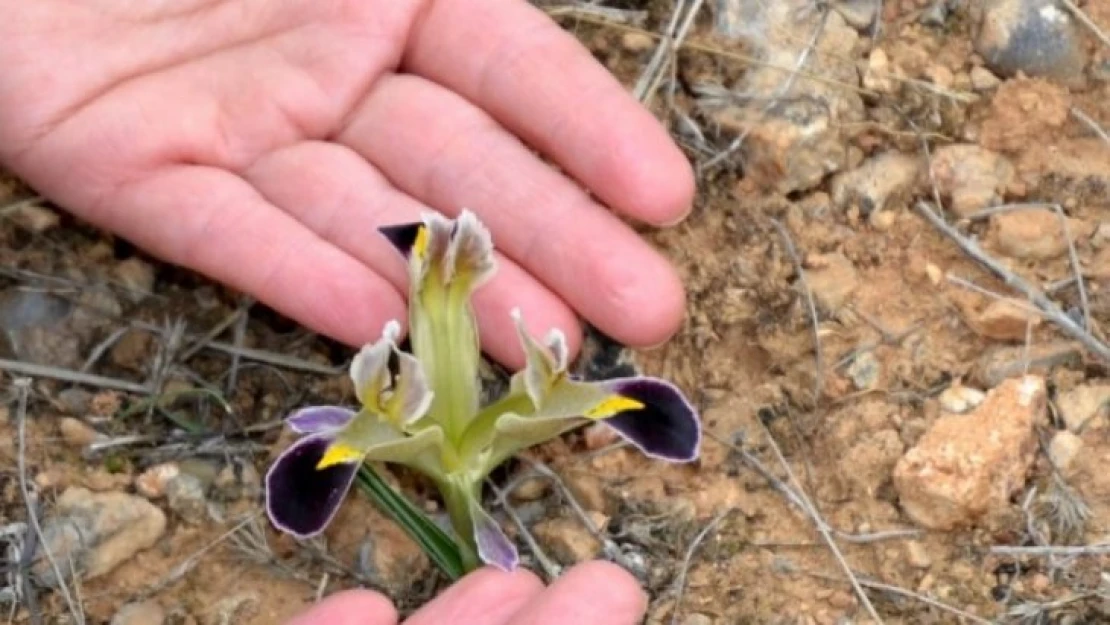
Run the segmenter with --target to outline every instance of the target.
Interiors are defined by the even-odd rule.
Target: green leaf
[[[357,478],[358,485],[378,507],[403,529],[425,552],[440,569],[453,581],[462,577],[466,572],[460,547],[452,537],[438,526],[404,496],[397,492],[376,473],[371,466],[364,464],[360,469]]]

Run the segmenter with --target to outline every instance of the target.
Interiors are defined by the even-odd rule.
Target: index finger
[[[404,69],[423,76],[453,90],[481,108],[524,141],[553,159],[558,165],[597,195],[604,203],[630,217],[655,225],[673,224],[689,212],[694,192],[694,179],[690,164],[659,122],[627,92],[617,79],[595,60],[587,49],[539,10],[523,0],[484,0],[467,2],[435,2],[428,5],[427,12],[414,28],[402,65]]]

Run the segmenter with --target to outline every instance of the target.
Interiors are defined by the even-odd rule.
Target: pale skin
[[[0,0],[0,163],[76,216],[120,235],[168,262],[183,265],[244,292],[314,330],[355,347],[376,339],[388,319],[405,319],[406,272],[402,262],[375,229],[380,225],[416,221],[425,209],[453,216],[468,207],[490,228],[499,251],[499,274],[475,296],[479,328],[486,353],[514,369],[524,363],[508,311],[520,306],[531,332],[542,336],[551,326],[564,329],[573,354],[581,342],[579,316],[625,344],[641,347],[662,343],[678,329],[684,314],[684,289],[670,264],[620,219],[661,227],[678,222],[690,211],[694,185],[689,163],[658,122],[569,34],[523,0],[106,0]],[[617,581],[621,572],[600,568],[593,573]],[[557,584],[537,597],[560,597]]]

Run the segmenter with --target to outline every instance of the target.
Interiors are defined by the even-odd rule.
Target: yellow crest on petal
[[[625,411],[641,409],[645,407],[643,403],[633,399],[618,395],[614,395],[604,399],[585,413],[585,417],[591,419],[605,419]]]
[[[316,466],[316,470],[322,470],[338,464],[347,464],[360,461],[364,454],[359,450],[344,443],[336,442],[329,446],[321,459]]]

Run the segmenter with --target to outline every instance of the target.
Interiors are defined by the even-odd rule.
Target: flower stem
[[[470,510],[471,503],[477,496],[476,491],[480,486],[471,484],[457,475],[448,476],[446,480],[439,482],[439,488],[458,541],[463,567],[467,573],[479,568],[482,564],[478,555],[474,535],[474,525]]]

